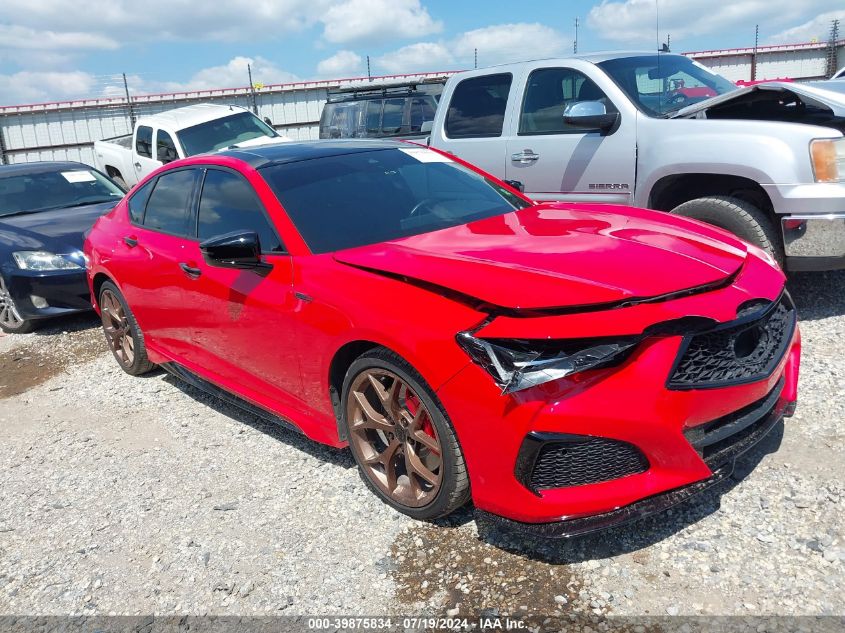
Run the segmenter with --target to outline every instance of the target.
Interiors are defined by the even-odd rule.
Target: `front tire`
[[[711,196],[688,201],[674,208],[670,213],[703,221],[728,231],[742,239],[766,251],[782,266],[784,258],[781,239],[774,225],[766,213],[754,205],[738,198],[727,196]]]
[[[33,320],[26,320],[21,317],[1,274],[0,277],[0,329],[7,333],[13,333],[22,334],[31,332],[37,328],[37,321]]]
[[[116,286],[110,282],[104,282],[100,290],[99,303],[104,334],[109,347],[118,363],[125,372],[134,376],[140,375],[151,371],[155,366],[147,357],[144,341],[143,334],[125,300]]]
[[[387,504],[399,511],[418,520],[431,520],[446,516],[468,502],[470,490],[466,466],[458,441],[442,406],[434,393],[412,366],[399,356],[381,347],[366,353],[354,361],[347,371],[342,390],[343,416],[351,450],[364,480],[370,489]]]

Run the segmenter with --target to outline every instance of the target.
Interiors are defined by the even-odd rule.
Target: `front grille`
[[[781,378],[775,387],[763,398],[721,418],[687,429],[684,434],[688,441],[710,467],[714,468],[735,458],[759,440],[781,419],[785,406],[778,410],[778,403],[785,384],[785,379]]]
[[[645,472],[649,466],[648,461],[638,448],[631,444],[611,439],[583,436],[569,436],[566,441],[549,441],[542,444],[531,471],[529,487],[535,491],[539,490],[593,484],[620,478],[629,475]]]
[[[690,389],[713,388],[762,380],[770,376],[784,355],[792,338],[796,323],[796,313],[788,295],[784,294],[778,302],[770,303],[761,308],[759,301],[739,309],[737,320],[717,327],[709,331],[685,337],[678,359],[667,385],[669,389]]]

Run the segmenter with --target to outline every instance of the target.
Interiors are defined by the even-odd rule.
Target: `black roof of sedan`
[[[271,165],[289,163],[340,155],[388,149],[405,148],[410,147],[407,143],[383,140],[366,140],[351,139],[347,140],[299,141],[278,143],[224,151],[218,155],[229,156],[242,160],[254,168],[259,168]]]
[[[0,178],[25,175],[27,174],[46,173],[60,171],[89,170],[94,168],[82,163],[69,161],[39,161],[41,162],[22,163],[7,165],[0,165]]]

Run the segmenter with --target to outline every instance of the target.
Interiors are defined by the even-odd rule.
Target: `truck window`
[[[197,172],[194,168],[165,173],[158,178],[147,203],[143,221],[144,226],[149,229],[181,236],[188,236],[188,208],[193,192]]]
[[[225,171],[208,169],[204,181],[199,206],[197,225],[197,236],[201,240],[231,232],[249,230],[255,231],[259,236],[262,251],[267,253],[284,251],[280,241],[268,220],[250,185],[241,176]]]
[[[157,160],[161,161],[165,163],[173,161],[178,158],[178,153],[174,142],[170,135],[166,131],[159,129],[157,135],[157,140],[156,144],[157,148]]]
[[[432,97],[418,97],[412,99],[410,114],[410,132],[420,132],[422,123],[426,121],[433,121],[435,114],[436,106]]]
[[[512,76],[509,72],[466,79],[458,84],[452,96],[446,118],[445,128],[447,136],[451,138],[494,137],[501,136],[502,132],[506,107],[512,81]]]
[[[403,97],[398,99],[387,99],[384,101],[381,130],[382,135],[390,135],[399,133],[402,127],[403,121],[404,108],[406,101]]]
[[[137,129],[135,147],[136,153],[140,156],[148,158],[152,158],[152,141],[153,131],[152,127],[146,126],[139,126]]]
[[[366,130],[368,135],[377,135],[380,133],[381,119],[382,100],[378,99],[367,101],[366,118]]]
[[[529,76],[520,116],[519,135],[564,133],[582,133],[586,130],[567,125],[563,119],[563,112],[568,104],[583,101],[601,101],[609,112],[616,112],[615,108],[602,90],[590,79],[580,72],[565,68],[545,68],[533,71]]]

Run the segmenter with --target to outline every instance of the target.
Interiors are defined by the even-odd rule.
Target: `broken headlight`
[[[510,393],[569,376],[582,371],[598,368],[623,359],[627,352],[640,343],[641,337],[622,337],[614,339],[552,340],[483,339],[476,337],[471,332],[461,332],[456,338],[459,344],[475,362],[487,371],[502,389],[503,393]]]

